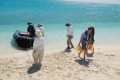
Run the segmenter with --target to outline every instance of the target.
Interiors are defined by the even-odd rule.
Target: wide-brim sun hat
[[[70,26],[72,24],[66,23],[65,27],[66,26]]]

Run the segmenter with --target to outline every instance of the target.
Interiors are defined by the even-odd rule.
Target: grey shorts
[[[69,35],[68,34],[68,39],[72,39],[74,37]]]

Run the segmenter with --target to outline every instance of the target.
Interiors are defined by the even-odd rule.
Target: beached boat
[[[19,47],[24,48],[32,48],[33,46],[34,38],[29,37],[29,36],[26,32],[18,30],[14,32],[13,37],[15,40],[15,41]]]

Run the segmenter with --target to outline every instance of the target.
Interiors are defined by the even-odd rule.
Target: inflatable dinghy
[[[33,46],[34,38],[29,37],[29,35],[25,32],[17,30],[17,32],[16,30],[14,34],[13,35],[13,39],[14,37],[15,41],[19,47],[24,48],[32,48]]]

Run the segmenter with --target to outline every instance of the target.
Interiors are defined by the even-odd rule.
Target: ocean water
[[[22,50],[18,50],[14,44],[13,45],[14,42],[12,38],[13,34],[16,30],[21,30],[26,31],[27,29],[27,22],[32,22],[37,30],[37,26],[39,23],[44,25],[45,31],[45,50],[64,49],[66,48],[66,31],[65,23],[69,22],[70,23],[71,23],[74,30],[74,37],[73,42],[75,46],[77,45],[80,39],[80,35],[90,26],[94,26],[96,31],[95,36],[95,44],[97,47],[102,46],[111,46],[109,45],[115,46],[119,46],[120,41],[120,34],[119,36],[120,28],[120,5],[118,4],[103,4],[87,3],[69,2],[65,1],[53,0],[0,0],[0,47],[0,54],[10,54],[19,52]]]

